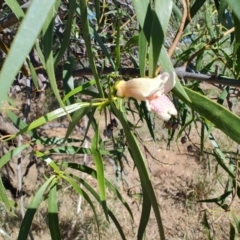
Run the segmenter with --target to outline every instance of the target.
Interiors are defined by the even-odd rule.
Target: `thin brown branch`
[[[229,78],[213,75],[204,74],[198,73],[186,72],[186,69],[184,65],[183,67],[179,67],[175,68],[175,71],[177,75],[180,79],[189,80],[193,80],[202,81],[210,83],[226,85],[227,86],[231,86],[240,87],[240,80]],[[138,68],[121,68],[118,70],[119,74],[119,75],[131,77],[131,78],[140,76],[140,72]],[[91,76],[92,72],[90,68],[83,68],[85,69],[81,69],[73,71],[72,74],[73,78],[78,78],[86,76]],[[102,69],[99,69],[98,72],[101,75],[110,74],[108,73],[114,72],[114,68],[106,68]],[[56,77],[57,80],[60,81],[62,80],[62,74],[57,74]],[[146,75],[148,75],[147,72]]]
[[[202,53],[206,50],[211,48],[211,46],[220,40],[224,37],[228,35],[229,34],[230,34],[235,31],[235,28],[234,27],[230,29],[224,33],[219,37],[215,39],[214,39],[207,44],[192,55],[187,61],[188,62],[185,62],[184,66],[190,65],[188,64],[191,63],[193,59]]]
[[[203,74],[199,73],[186,72],[186,68],[184,66],[182,67],[175,68],[175,71],[177,75],[180,79],[190,80],[194,80],[207,82],[213,84],[221,84],[227,86],[229,86],[240,87],[240,80],[233,79],[214,75]]]
[[[188,8],[186,2],[188,0],[184,0],[182,1],[183,5],[183,13],[181,23],[176,35],[172,44],[169,50],[168,51],[169,58],[171,58],[173,54],[174,50],[175,50],[181,36],[184,29],[184,27],[188,14]]]
[[[171,58],[173,54],[173,53],[175,50],[181,36],[184,29],[184,27],[186,20],[188,16],[188,0],[184,0],[182,1],[183,5],[183,13],[181,23],[179,28],[176,34],[173,42],[171,46],[168,51],[168,55],[170,59]],[[161,70],[161,66],[159,66],[156,71],[156,75],[158,75],[159,74]]]
[[[187,18],[190,23],[191,21],[191,19],[190,6],[191,8],[189,0],[186,0],[187,10]],[[184,26],[186,22],[187,21],[185,21]]]

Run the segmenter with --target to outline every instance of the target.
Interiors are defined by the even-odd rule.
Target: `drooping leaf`
[[[28,207],[22,222],[21,224],[20,231],[18,236],[18,240],[27,240],[30,229],[32,222],[33,218],[40,203],[43,198],[43,195],[46,190],[53,180],[54,180],[55,176],[51,176],[39,189],[36,194],[35,194]]]
[[[99,147],[99,129],[97,124],[97,129],[95,130],[95,134],[92,140],[91,148],[94,161],[94,162],[96,166],[98,183],[98,189],[99,187],[101,201],[104,208],[104,210],[107,220],[108,218],[107,210],[106,197],[105,181],[104,172],[103,160],[102,158]]]
[[[79,0],[79,6],[81,14],[81,23],[83,31],[83,36],[85,43],[89,61],[90,66],[94,76],[99,93],[100,97],[104,97],[104,95],[101,83],[100,84],[100,79],[98,74],[95,62],[95,58],[92,49],[91,41],[90,37],[89,24],[87,9],[87,1],[85,0]]]
[[[20,21],[24,18],[25,14],[22,9],[18,2],[14,0],[5,0],[6,3],[16,16]]]
[[[159,233],[162,240],[166,239],[165,238],[163,226],[159,208],[155,193],[154,192],[148,172],[146,167],[144,158],[138,145],[136,139],[123,114],[119,109],[121,109],[121,106],[117,106],[120,108],[118,109],[113,103],[111,105],[114,113],[118,118],[121,123],[124,130],[129,147],[131,150],[132,155],[134,160],[134,162],[138,170],[141,182],[143,194],[143,205],[142,214],[140,222],[140,225],[142,228],[138,230],[138,239],[142,239],[145,229],[146,225],[149,220],[148,218],[150,213],[151,207],[150,209],[148,204],[152,203],[151,204],[152,207],[154,211],[158,226]]]
[[[49,192],[48,203],[48,223],[52,239],[61,239],[60,232],[59,223],[58,210],[57,191],[57,181],[53,181],[52,186]]]
[[[54,5],[56,0],[34,0],[30,6],[26,15],[21,24],[18,32],[14,39],[9,52],[8,56],[4,62],[0,75],[0,81],[1,85],[0,92],[0,110],[2,107],[2,105],[6,98],[9,90],[12,84],[17,73],[21,67],[26,58],[35,42],[35,41],[39,34],[47,18],[49,13]]]
[[[227,0],[227,1],[235,14],[237,17],[240,22],[240,6],[238,0]]]
[[[214,102],[206,97],[198,93],[187,88],[184,89],[191,100],[192,101],[187,103],[187,104],[204,117],[210,121],[218,128],[221,130],[231,138],[238,143],[240,143],[240,130],[238,126],[239,126],[240,122],[240,118],[236,115],[228,110],[226,108],[219,104]]]
[[[25,148],[29,147],[29,144],[23,144],[25,145],[20,145],[20,146],[13,149],[9,151],[0,158],[0,169],[8,162],[14,157],[21,153]]]
[[[54,65],[57,65],[60,60],[65,52],[69,45],[70,38],[72,29],[73,27],[72,23],[73,23],[74,16],[76,7],[76,0],[71,0],[69,3],[68,17],[67,20],[64,33],[63,34],[63,39],[60,48],[59,48],[57,53],[55,57],[54,58]]]
[[[2,177],[0,177],[0,201],[4,203],[4,205],[8,211],[12,211],[11,210],[13,206],[13,205],[7,194],[7,192],[4,186],[2,181]]]
[[[48,15],[48,17],[43,26],[43,45],[44,50],[43,54],[45,59],[46,69],[51,87],[52,90],[59,104],[64,110],[69,118],[71,120],[70,116],[65,107],[65,105],[62,100],[59,92],[56,80],[54,68],[53,46],[53,35],[54,21],[56,9],[56,6],[54,5]]]

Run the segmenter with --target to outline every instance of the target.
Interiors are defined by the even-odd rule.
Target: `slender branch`
[[[183,13],[181,23],[179,28],[177,32],[173,42],[169,50],[168,51],[169,58],[171,58],[173,54],[174,50],[175,50],[181,36],[184,29],[184,27],[188,14],[188,10],[187,5],[185,1],[186,1],[188,0],[184,0],[182,1],[183,7]]]
[[[224,77],[213,75],[198,73],[186,72],[186,70],[185,66],[174,68],[177,75],[180,79],[191,80],[204,81],[204,82],[220,84],[228,86],[240,87],[240,80]],[[120,75],[124,76],[135,77],[139,77],[140,73],[138,68],[120,68],[118,71]],[[93,75],[91,69],[89,68],[85,68],[77,70],[76,70],[72,72],[72,77],[77,78],[85,76],[89,76]],[[98,70],[99,75],[110,74],[108,73],[114,72],[114,68],[105,68],[103,69],[98,69],[99,71]],[[56,77],[58,81],[62,81],[62,75],[57,73]]]
[[[180,79],[202,81],[210,83],[220,84],[228,86],[240,87],[240,80],[229,78],[213,75],[204,74],[198,73],[186,72],[186,68],[184,67],[179,67],[174,69],[177,75]]]
[[[234,27],[230,29],[224,33],[219,37],[215,39],[214,39],[207,44],[192,55],[187,61],[184,65],[186,66],[190,64],[188,63],[191,63],[193,59],[202,53],[206,50],[211,48],[211,46],[220,40],[224,37],[228,35],[229,34],[230,34],[235,31],[235,28]]]
[[[191,7],[190,4],[189,0],[186,0],[187,12],[187,18],[189,22],[191,21],[191,17],[190,8]],[[184,24],[185,26],[185,23]]]

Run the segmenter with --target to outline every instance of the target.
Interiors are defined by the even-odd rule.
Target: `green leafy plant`
[[[131,8],[124,5],[119,8],[117,1],[101,1],[97,0],[89,2],[85,0],[65,1],[45,1],[33,0],[25,13],[17,1],[9,0],[5,2],[12,11],[15,20],[8,25],[20,23],[13,39],[9,44],[0,39],[0,49],[7,55],[2,66],[0,76],[0,99],[1,119],[4,119],[3,114],[7,115],[8,121],[18,129],[1,135],[1,143],[16,142],[14,148],[0,157],[0,169],[17,157],[19,166],[24,155],[24,150],[29,149],[30,153],[43,162],[51,169],[44,178],[44,182],[34,194],[23,216],[18,239],[26,239],[31,232],[31,225],[37,210],[42,202],[47,201],[48,225],[52,239],[61,239],[59,220],[58,192],[63,181],[69,186],[89,204],[95,218],[100,240],[100,233],[95,201],[100,205],[107,220],[114,223],[122,239],[127,239],[121,224],[108,205],[107,191],[114,193],[120,204],[125,207],[131,218],[134,218],[130,207],[117,188],[105,177],[104,156],[112,156],[120,165],[124,154],[128,150],[138,172],[142,191],[141,217],[138,226],[137,239],[143,239],[149,220],[152,209],[156,219],[160,239],[165,239],[164,228],[160,212],[161,203],[157,199],[145,159],[135,132],[134,126],[128,118],[128,113],[139,116],[140,120],[146,122],[150,133],[154,140],[153,123],[146,106],[132,99],[126,100],[118,97],[113,87],[116,81],[124,78],[128,75],[154,78],[162,70],[170,72],[175,71],[173,62],[187,66],[193,65],[196,71],[207,72],[218,78],[219,74],[213,70],[217,62],[224,77],[239,78],[239,27],[240,15],[238,0],[218,1],[195,1],[194,3],[164,0],[145,0],[139,1],[133,0]],[[205,138],[210,138],[216,163],[225,171],[228,177],[224,193],[216,198],[199,200],[203,202],[213,202],[225,211],[230,211],[232,205],[224,202],[228,196],[239,197],[238,160],[238,151],[234,160],[229,163],[212,130],[219,129],[236,143],[240,143],[239,117],[222,105],[230,93],[230,88],[223,88],[217,102],[213,100],[203,92],[199,82],[181,82],[177,79],[172,91],[181,127],[177,138],[194,123],[201,122],[200,141],[200,151],[203,156]],[[20,69],[26,82],[32,80],[35,88],[40,94],[44,92],[48,81],[52,92],[59,105],[56,110],[36,114],[30,123],[26,110],[23,118],[13,110],[17,109],[8,93]],[[38,131],[40,127],[65,116],[69,120],[65,137],[43,138]],[[53,153],[67,154],[71,156],[78,154],[91,155],[94,163],[94,168],[78,163],[71,162],[71,157],[57,163],[52,157]],[[75,139],[70,136],[80,121],[86,117],[88,121],[83,139]],[[108,127],[114,115],[121,126],[121,141],[112,135],[112,126]],[[0,183],[0,198],[9,212],[13,206],[1,181]],[[234,221],[230,225],[230,239],[235,239],[236,229],[239,235],[239,220],[232,212]],[[104,132],[99,126],[101,121],[105,122],[105,131],[112,144],[112,149],[106,149],[101,132]],[[211,228],[207,214],[204,214],[203,223],[208,238],[213,239],[210,233]],[[173,29],[177,30],[175,40],[171,39],[170,49],[165,48],[167,36]],[[82,146],[90,131],[94,132],[90,147]],[[85,82],[79,81],[79,87],[72,79],[88,75],[93,76]],[[92,187],[86,178],[80,177],[80,173],[84,173],[97,183],[97,188]],[[49,150],[40,150],[34,147],[38,144],[53,147]],[[31,87],[26,84],[27,98],[31,93]],[[174,128],[170,133],[172,141],[176,132]],[[134,101],[134,110],[129,107],[129,101]],[[59,91],[58,85],[61,80],[63,88]],[[25,145],[21,139],[28,135]],[[174,19],[182,23],[173,25]],[[130,27],[126,29],[126,22],[130,23]],[[18,189],[22,200],[22,189]],[[216,17],[210,17],[216,11]],[[179,49],[174,51],[178,43]],[[47,80],[40,83],[41,78]],[[18,172],[20,180],[22,172]],[[25,207],[20,206],[23,213]],[[225,85],[230,85],[226,79]],[[81,56],[86,62],[80,60]],[[202,20],[202,25],[197,20]]]

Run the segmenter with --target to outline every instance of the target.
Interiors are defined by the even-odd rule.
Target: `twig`
[[[223,84],[221,85],[231,86],[240,87],[240,81],[238,80],[224,77],[212,75],[198,73],[186,72],[186,68],[184,67],[179,67],[174,69],[177,75],[180,79],[191,80],[204,81],[210,83]]]
[[[188,59],[184,65],[185,66],[189,65],[189,63],[191,63],[193,59],[199,55],[206,50],[211,48],[211,46],[220,40],[224,37],[228,35],[229,34],[230,34],[235,31],[235,28],[234,27],[230,29],[224,33],[219,37],[215,39],[214,39],[207,44],[196,52]]]
[[[209,83],[213,83],[222,84],[227,86],[231,86],[240,87],[240,81],[235,79],[218,76],[206,74],[198,73],[186,72],[186,67],[183,66],[181,67],[174,68],[177,75],[180,79],[191,80],[204,81]],[[136,77],[140,76],[138,68],[120,68],[119,70],[118,68],[119,75],[127,76],[132,77]],[[90,68],[84,68],[77,70],[73,71],[72,76],[75,78],[92,75],[92,72]],[[114,69],[110,67],[110,68],[105,67],[107,68],[101,69],[103,70],[99,69],[99,74],[108,74],[114,71]],[[62,75],[57,73],[56,77],[58,81],[62,81]]]
[[[184,0],[182,1],[183,7],[183,13],[181,23],[179,28],[177,32],[173,42],[169,50],[168,51],[169,58],[171,58],[173,54],[174,50],[175,50],[181,36],[184,29],[184,27],[188,14],[188,10],[186,2],[188,0]]]
[[[184,0],[182,1],[183,7],[183,13],[181,23],[179,28],[176,34],[173,42],[171,46],[168,51],[168,55],[170,59],[171,58],[175,50],[181,36],[184,29],[184,26],[187,18],[188,16],[190,21],[190,18],[189,7],[189,3],[188,0]],[[158,75],[161,70],[161,68],[163,67],[159,66],[156,71],[156,75]]]
[[[119,30],[123,29],[130,21],[136,17],[136,14],[134,14],[131,18],[126,21],[120,28]],[[116,31],[112,33],[111,36],[112,37],[116,35],[117,33],[117,31]]]

